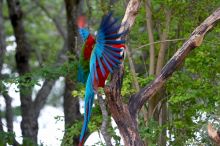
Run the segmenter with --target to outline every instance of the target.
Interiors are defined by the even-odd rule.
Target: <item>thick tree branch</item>
[[[36,98],[33,104],[34,108],[35,116],[38,117],[42,108],[43,108],[46,103],[47,99],[47,98],[49,95],[55,82],[55,80],[50,80],[48,79],[44,81],[43,85],[39,91],[36,96]]]
[[[107,98],[108,107],[111,112],[113,118],[118,126],[121,135],[126,146],[131,146],[136,145],[141,146],[144,144],[143,143],[138,132],[137,122],[133,120],[126,104],[123,103],[121,96],[121,91],[123,75],[123,66],[121,66],[120,69],[114,71],[114,72],[111,79],[110,86],[105,86],[105,91]],[[124,31],[122,30],[130,29],[134,23],[137,13],[138,15],[138,11],[140,4],[140,0],[130,0],[127,7],[124,17],[122,21],[122,27],[120,28],[120,32]]]
[[[218,145],[220,145],[220,131],[216,131],[212,126],[210,122],[207,127],[208,131],[208,134],[212,141],[213,141]]]
[[[159,89],[163,86],[166,81],[172,74],[182,63],[188,54],[195,48],[201,45],[204,36],[214,25],[220,18],[220,8],[219,8],[211,15],[199,26],[194,30],[190,37],[183,45],[174,55],[168,62],[162,70],[161,72],[155,80],[149,85],[142,89],[142,90],[131,97],[129,103],[129,110],[134,119],[136,119],[138,113],[141,108],[146,101],[151,97],[156,94]]]
[[[33,103],[34,110],[36,114],[35,113],[35,117],[38,117],[42,108],[43,108],[46,103],[47,98],[49,95],[53,87],[56,80],[46,79],[43,84],[43,85],[39,91],[38,92],[36,96],[36,98]],[[57,57],[53,66],[56,67],[61,65],[62,64],[67,60],[67,55],[66,57],[65,52],[67,51],[67,47],[66,42],[65,40],[63,48],[58,52]]]

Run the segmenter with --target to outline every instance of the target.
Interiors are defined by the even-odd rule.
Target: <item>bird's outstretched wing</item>
[[[113,18],[112,13],[109,13],[103,17],[98,33],[96,37],[96,43],[92,52],[90,60],[90,72],[92,80],[92,84],[97,82],[98,83],[101,77],[106,77],[107,72],[113,72],[113,67],[117,68],[120,63],[122,58],[121,53],[123,49],[115,46],[124,46],[125,40],[119,39],[128,31],[124,31],[120,33],[118,33],[118,32],[122,24],[118,24],[118,19]],[[100,70],[101,74],[99,76],[97,70]],[[95,84],[93,85],[96,86]]]

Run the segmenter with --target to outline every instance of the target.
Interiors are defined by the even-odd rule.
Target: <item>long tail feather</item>
[[[92,108],[95,92],[94,87],[93,89],[92,84],[93,86],[92,81],[90,73],[87,80],[86,88],[85,99],[84,114],[84,121],[80,136],[80,141],[79,146],[82,146],[84,142],[85,136],[85,134],[87,130],[89,121],[90,121],[91,114]]]

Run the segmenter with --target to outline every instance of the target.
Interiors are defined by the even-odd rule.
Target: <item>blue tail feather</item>
[[[95,92],[92,86],[92,80],[90,74],[89,75],[87,80],[86,89],[85,98],[84,113],[84,121],[80,136],[80,142],[82,142],[85,136],[85,134],[88,128],[88,124],[90,120],[92,109],[93,102],[94,98]]]

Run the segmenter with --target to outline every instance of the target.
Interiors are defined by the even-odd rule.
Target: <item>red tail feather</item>
[[[81,142],[80,140],[80,144],[79,142],[78,146],[83,146],[84,142],[84,136]]]

